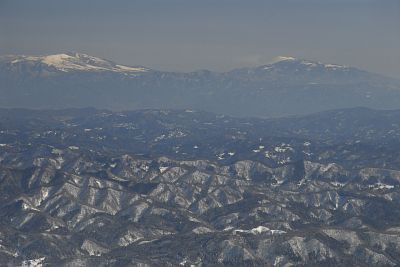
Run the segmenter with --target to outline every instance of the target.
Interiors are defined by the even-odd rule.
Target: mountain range
[[[197,71],[184,73],[159,71],[142,66],[128,66],[80,53],[66,53],[46,56],[1,56],[0,64],[0,266],[141,266],[400,266],[400,108],[400,81],[352,67],[281,56],[263,66],[236,69],[228,72]]]
[[[143,110],[119,112],[91,109],[45,110],[0,109],[0,266],[13,266],[95,266],[136,267],[165,266],[378,266],[400,266],[400,110],[380,111],[362,108],[324,112],[306,116],[274,119],[238,118],[191,110]]]
[[[8,55],[0,57],[0,107],[53,108],[77,108],[86,107],[105,108],[115,110],[126,110],[152,108],[174,108],[203,110],[237,116],[252,116],[267,117],[306,114],[331,109],[356,107],[361,106],[379,109],[391,109],[400,108],[400,81],[347,66],[325,63],[290,57],[278,57],[272,62],[263,66],[242,68],[226,72],[215,72],[204,70],[183,73],[159,71],[141,66],[126,66],[102,59],[79,53],[66,53],[57,55],[35,56]]]

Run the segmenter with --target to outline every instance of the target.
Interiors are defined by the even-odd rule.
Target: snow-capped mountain
[[[0,56],[0,106],[5,107],[58,108],[91,106],[100,108],[119,109],[160,108],[182,108],[197,109],[234,115],[257,116],[277,116],[310,113],[330,109],[363,106],[373,108],[400,108],[400,81],[347,66],[339,65],[289,57],[279,57],[264,66],[241,68],[222,73],[204,70],[184,73],[158,71],[139,66],[125,66],[106,60],[79,53],[67,53],[45,56]]]
[[[276,65],[278,64],[289,63],[294,63],[302,65],[307,67],[310,69],[318,67],[327,69],[328,70],[338,70],[336,69],[348,70],[349,68],[350,67],[344,65],[330,64],[326,64],[319,62],[312,61],[308,60],[300,59],[293,57],[289,56],[278,56],[266,66],[265,65],[264,69],[271,69],[271,65],[277,66]]]
[[[62,72],[79,71],[95,71],[97,72],[108,71],[124,73],[133,73],[150,71],[149,69],[142,67],[134,67],[119,65],[111,61],[79,53],[69,52],[71,53],[65,53],[41,56],[25,56],[21,55],[13,56],[5,56],[0,59],[3,64],[7,64],[10,69],[24,65],[48,67]]]
[[[361,79],[376,78],[378,76],[349,66],[334,64],[327,64],[325,63],[292,57],[282,56],[276,58],[268,64],[256,67],[252,67],[237,69],[230,72],[234,76],[238,77],[242,76],[246,79],[259,80],[280,80],[283,82],[302,82],[314,84],[317,82],[327,82],[328,80],[331,82],[355,82]]]

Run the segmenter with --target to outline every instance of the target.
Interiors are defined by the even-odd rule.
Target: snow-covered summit
[[[263,65],[264,69],[268,70],[275,66],[285,64],[285,65],[289,64],[309,68],[323,68],[329,70],[345,70],[349,69],[349,67],[344,65],[330,64],[326,64],[318,61],[314,61],[305,59],[301,59],[290,56],[278,56],[268,63],[268,64],[264,66]]]
[[[66,72],[73,71],[108,71],[126,73],[132,73],[145,72],[150,70],[143,67],[133,67],[115,64],[115,63],[107,60],[91,56],[85,54],[77,53],[71,52],[73,53],[65,53],[49,55],[39,56],[6,56],[5,58],[11,65],[24,63],[39,63],[44,64],[48,66],[53,67],[60,71]]]
[[[275,57],[271,62],[268,63],[271,64],[272,64],[284,61],[293,61],[297,60],[297,58],[290,56],[277,56],[279,57]]]

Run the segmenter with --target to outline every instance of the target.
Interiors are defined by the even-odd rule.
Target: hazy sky
[[[142,65],[156,69],[190,71],[200,69],[208,69],[222,71],[238,67],[265,64],[278,55],[289,55],[297,57],[355,66],[368,70],[400,78],[400,0],[294,0],[290,1],[216,0],[161,0],[157,1],[82,0],[0,0],[0,54],[45,54],[69,51],[81,52],[130,65]]]

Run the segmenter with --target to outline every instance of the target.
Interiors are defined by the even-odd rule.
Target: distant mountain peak
[[[271,69],[275,66],[285,64],[283,65],[291,64],[295,64],[296,66],[300,66],[304,67],[308,69],[317,68],[322,68],[328,70],[348,70],[349,68],[348,66],[335,64],[327,64],[317,61],[310,60],[306,59],[302,59],[290,56],[278,56],[266,65],[261,67],[267,70]]]
[[[8,56],[4,57],[8,63],[12,65],[16,64],[31,63],[38,63],[43,64],[56,69],[63,72],[78,71],[108,71],[126,73],[132,73],[145,72],[150,70],[143,67],[134,67],[115,64],[114,62],[110,61],[100,58],[81,53],[71,52],[67,52],[65,53],[55,54],[39,56],[26,56],[22,55],[16,56]]]

